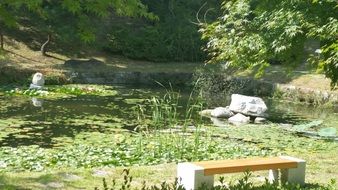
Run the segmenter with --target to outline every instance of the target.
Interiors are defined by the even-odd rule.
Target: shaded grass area
[[[105,178],[110,185],[114,179],[118,179],[117,183],[122,183],[122,176],[123,168],[95,168],[93,169],[72,169],[74,170],[61,169],[57,171],[41,172],[25,172],[6,174],[0,174],[0,187],[3,189],[73,189],[93,189],[96,187],[102,187],[102,179]],[[162,164],[164,165],[152,166],[144,166],[136,167],[131,170],[131,174],[134,178],[132,185],[137,187],[141,186],[143,181],[147,181],[149,185],[150,184],[157,184],[167,179],[169,183],[170,182],[174,181],[175,166],[174,164]],[[61,187],[57,188],[52,188],[52,183],[56,183]],[[101,171],[102,175],[95,176],[96,171]]]

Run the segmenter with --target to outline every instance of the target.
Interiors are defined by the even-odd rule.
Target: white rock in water
[[[232,94],[231,99],[231,103],[229,107],[231,111],[238,113],[241,113],[245,115],[254,116],[264,117],[265,115],[265,111],[267,110],[267,106],[266,105],[262,99],[258,97],[246,96],[238,94]]]
[[[228,108],[230,107],[216,107],[218,108],[213,109],[210,114],[211,114],[212,117],[221,118],[228,118],[234,115],[230,109]]]
[[[244,114],[238,113],[236,115],[229,118],[228,121],[230,123],[235,125],[246,124],[250,122],[250,118],[251,117],[247,116],[242,115]]]
[[[33,106],[38,107],[42,107],[43,103],[43,100],[38,99],[34,97],[32,99]]]
[[[258,124],[265,123],[267,121],[266,118],[258,117],[256,117],[254,121],[254,123]]]
[[[227,120],[218,119],[220,118],[210,117],[211,121],[213,124],[214,125],[218,127],[225,127],[229,126],[228,122],[225,121]]]
[[[38,86],[43,87],[45,83],[44,77],[42,73],[36,73],[33,75],[32,84],[31,86]]]
[[[203,110],[198,113],[202,116],[205,116],[210,117],[211,115],[212,109],[205,109],[207,110]]]

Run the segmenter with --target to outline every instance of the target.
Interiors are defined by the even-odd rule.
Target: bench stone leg
[[[305,175],[306,161],[304,160],[299,159],[287,156],[281,156],[281,158],[288,159],[292,160],[297,162],[297,168],[282,169],[281,172],[281,179],[282,183],[288,182],[289,183],[296,183],[302,185],[306,184],[305,183]]]
[[[269,178],[268,179],[270,183],[278,183],[279,177],[279,170],[277,169],[275,170],[269,170]]]
[[[202,186],[202,185],[206,185],[207,188],[213,187],[214,181],[214,176],[205,176],[204,173],[204,168],[199,166],[197,166],[191,163],[179,163],[177,167],[177,176],[180,184],[187,190],[195,190]]]

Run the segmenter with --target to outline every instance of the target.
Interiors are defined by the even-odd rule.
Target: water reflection
[[[210,119],[213,124],[214,125],[218,127],[224,127],[229,126],[229,122],[228,124],[227,120],[217,118],[213,117],[210,117]]]
[[[42,107],[43,106],[43,102],[45,102],[41,99],[39,99],[35,97],[32,98],[32,103],[34,107]]]

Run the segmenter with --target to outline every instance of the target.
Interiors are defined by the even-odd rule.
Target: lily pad
[[[332,127],[327,127],[329,128],[324,128],[319,130],[318,134],[320,135],[318,136],[327,137],[332,137],[336,136],[337,130],[336,128]]]
[[[324,122],[321,120],[315,120],[317,121],[313,121],[309,123],[304,124],[294,125],[293,129],[296,131],[300,132],[308,130],[308,129],[316,127],[321,125]]]
[[[128,104],[136,104],[141,103],[145,101],[145,99],[124,99],[124,102]]]

